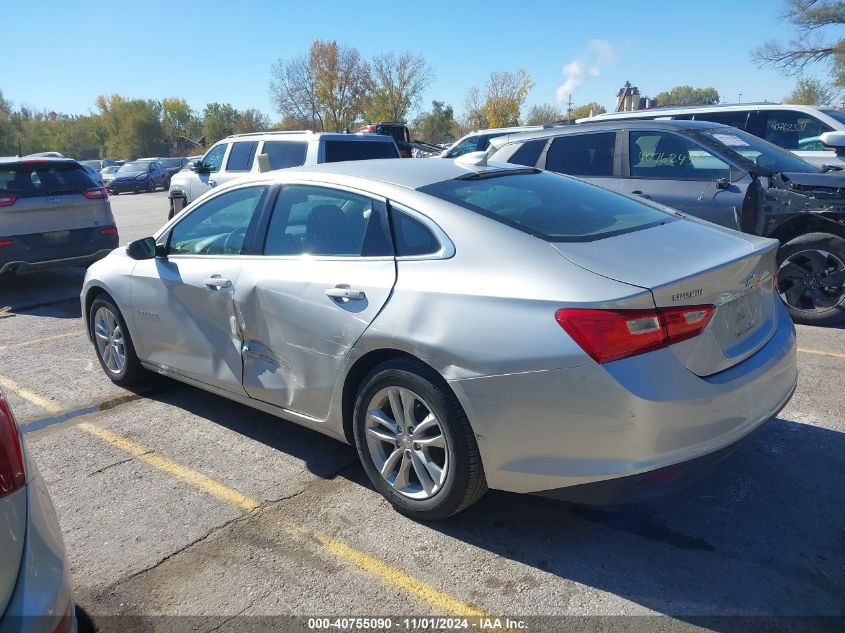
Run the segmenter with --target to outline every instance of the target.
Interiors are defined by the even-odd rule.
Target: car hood
[[[788,183],[792,183],[799,186],[811,187],[816,188],[821,187],[845,190],[845,172],[836,172],[816,173],[790,172],[781,172],[782,178]]]

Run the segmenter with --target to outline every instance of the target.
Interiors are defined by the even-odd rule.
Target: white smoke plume
[[[556,91],[556,97],[559,104],[565,105],[573,91],[591,79],[600,75],[602,66],[617,64],[617,56],[610,42],[600,39],[594,39],[589,41],[589,55],[581,55],[563,66],[564,83],[559,86]],[[585,57],[590,58],[585,61]]]

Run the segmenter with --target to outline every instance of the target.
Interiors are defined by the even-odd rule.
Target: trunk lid
[[[700,376],[707,376],[735,365],[756,352],[771,338],[776,328],[776,300],[772,285],[778,241],[738,233],[693,220],[681,220],[654,227],[592,242],[560,242],[552,244],[564,257],[579,266],[606,277],[651,290],[656,307],[676,307],[698,305],[715,305],[717,309],[702,335],[672,345],[670,349],[689,370]]]

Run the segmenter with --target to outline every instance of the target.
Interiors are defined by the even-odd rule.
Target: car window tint
[[[529,141],[522,144],[511,157],[508,161],[510,163],[534,167],[535,166],[543,149],[546,145],[547,139],[539,139],[537,140]]]
[[[647,178],[685,180],[699,180],[708,181],[731,176],[729,165],[701,146],[683,137],[671,133],[652,131],[637,132],[632,130],[629,134],[631,174],[632,178]]]
[[[251,171],[253,160],[258,142],[236,142],[232,144],[226,164],[226,171]]]
[[[98,186],[91,175],[80,165],[73,163],[54,163],[40,162],[12,163],[0,164],[0,192],[14,195],[19,198],[78,193],[84,190]]]
[[[395,143],[382,141],[359,141],[325,141],[325,163],[355,160],[361,160],[385,158],[400,158],[399,153],[396,147]]]
[[[480,136],[474,135],[461,140],[453,149],[446,154],[446,157],[451,158],[455,158],[470,152],[477,151],[478,144]]]
[[[205,171],[216,172],[220,170],[222,166],[225,153],[226,152],[227,144],[223,143],[211,149],[202,160],[202,166]]]
[[[268,141],[264,143],[262,153],[268,155],[270,169],[274,170],[304,165],[305,162],[308,144],[304,142],[278,141]]]
[[[397,256],[418,256],[436,253],[441,249],[441,245],[435,236],[423,223],[412,217],[399,205],[391,204],[391,217],[394,235],[394,241]]]
[[[578,134],[566,135],[555,138],[547,153],[546,162],[546,169],[560,173],[578,176],[588,176],[609,177],[613,175],[616,133],[612,131],[594,134]]]
[[[280,192],[275,203],[268,229],[264,249],[264,255],[297,255],[301,254],[348,257],[393,255],[384,204],[367,197],[349,192],[324,187],[305,185],[285,186]]]
[[[808,150],[813,149],[813,145],[819,141],[819,136],[825,132],[832,131],[831,127],[811,116],[802,112],[783,110],[785,111],[767,111],[766,116],[766,122],[764,130],[764,139],[789,150]]]
[[[724,111],[720,112],[716,112],[696,113],[692,118],[697,121],[706,121],[730,126],[745,130],[749,116],[749,111]]]
[[[236,255],[241,253],[247,231],[262,194],[267,187],[261,186],[253,186],[228,191],[214,197],[199,205],[173,227],[170,236],[168,253],[173,254],[214,255]]]
[[[552,241],[592,241],[675,221],[672,216],[648,204],[628,198],[591,184],[545,171],[521,168],[500,172],[460,177],[420,187],[419,191],[465,208],[527,233]]]

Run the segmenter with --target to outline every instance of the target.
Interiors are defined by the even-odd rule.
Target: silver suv
[[[38,268],[49,268],[68,265],[86,265],[103,257],[118,245],[118,234],[106,190],[95,182],[77,161],[63,158],[41,157],[0,159],[0,274]]]
[[[259,172],[258,155],[267,154],[270,170],[344,161],[383,158],[400,158],[399,151],[393,138],[385,135],[357,134],[316,133],[309,131],[293,132],[270,132],[243,134],[229,136],[212,146],[201,159],[190,164],[190,169],[180,171],[172,176],[169,191],[170,210],[168,218],[172,217],[188,204],[211,188],[247,174]]]

